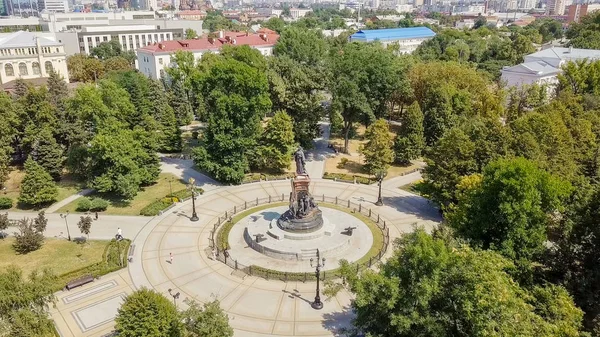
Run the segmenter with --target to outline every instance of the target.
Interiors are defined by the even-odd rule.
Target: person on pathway
[[[215,262],[216,260],[216,252],[214,248],[212,250],[212,258]]]
[[[173,256],[171,252],[170,254],[170,264],[174,263],[173,262]]]
[[[122,231],[120,227],[119,227],[117,231],[116,239],[118,240],[122,240],[123,239],[122,235]]]

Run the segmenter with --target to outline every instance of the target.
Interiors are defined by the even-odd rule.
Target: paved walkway
[[[389,189],[393,189],[421,180],[422,176],[420,170],[412,173],[402,176],[392,178],[382,181],[382,188]]]
[[[62,207],[74,201],[83,196],[85,196],[90,194],[95,190],[91,189],[85,189],[81,191],[62,200],[53,204],[47,208],[45,212],[48,213],[53,213],[55,212]]]
[[[205,175],[195,170],[193,160],[189,159],[179,159],[162,156],[161,159],[161,172],[174,174],[176,176],[186,181],[190,178],[195,178],[197,186],[202,188],[207,191],[223,186],[220,183]]]
[[[308,174],[312,179],[318,179],[322,178],[324,172],[325,166],[325,162],[328,156],[333,156],[332,150],[327,147],[329,142],[330,134],[330,122],[321,122],[319,123],[321,130],[322,137],[315,139],[315,148],[311,150],[306,153],[306,163],[305,167]]]
[[[168,288],[182,293],[177,305],[185,307],[184,299],[193,299],[203,302],[218,298],[228,314],[236,337],[295,336],[329,337],[336,334],[340,327],[347,326],[353,318],[349,308],[352,295],[344,291],[334,298],[325,298],[325,308],[318,312],[309,307],[314,297],[315,283],[269,281],[249,276],[242,278],[225,265],[212,260],[208,251],[210,231],[217,217],[224,211],[244,202],[270,196],[274,198],[289,193],[289,181],[273,181],[214,189],[198,197],[196,204],[200,220],[194,223],[189,220],[191,213],[191,201],[178,205],[164,214],[151,219],[143,218],[147,223],[128,224],[123,226],[125,236],[134,238],[135,247],[133,261],[126,270],[106,276],[91,284],[69,293],[58,293],[59,305],[52,313],[62,336],[100,336],[106,334],[114,324],[112,320],[125,295],[141,287],[150,287],[168,296]],[[383,189],[385,206],[378,207],[373,204],[377,198],[377,186],[355,185],[314,178],[311,184],[312,194],[316,196],[325,195],[353,201],[380,213],[387,221],[392,239],[412,230],[415,223],[430,228],[440,220],[437,210],[430,206],[427,200],[398,189]],[[171,252],[175,257],[172,265],[168,259]],[[69,304],[63,300],[71,294],[76,294],[70,297]],[[122,217],[129,221],[141,217]],[[140,229],[136,236],[130,230]],[[116,227],[105,222],[107,228]],[[386,255],[391,254],[391,248]]]

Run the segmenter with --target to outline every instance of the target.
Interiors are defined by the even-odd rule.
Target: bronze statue
[[[298,147],[298,148],[294,154],[295,161],[296,165],[296,173],[299,174],[306,174],[305,165],[305,156],[302,147]]]

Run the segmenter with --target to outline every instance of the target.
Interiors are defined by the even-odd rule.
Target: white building
[[[525,56],[523,63],[512,67],[506,67],[501,70],[501,76],[508,86],[516,86],[536,84],[542,85],[547,84],[551,88],[558,82],[557,75],[562,72],[561,68],[566,62],[586,59],[591,60],[600,60],[600,50],[577,49],[571,48],[553,47]]]
[[[372,42],[377,41],[382,43],[386,47],[390,45],[399,45],[399,53],[412,53],[423,42],[432,38],[437,34],[427,27],[411,27],[409,28],[378,29],[376,30],[361,30],[350,36],[350,41],[367,42]]]
[[[119,41],[124,51],[135,51],[136,49],[160,42],[182,39],[184,33],[183,29],[171,29],[157,30],[155,26],[149,25],[132,25],[130,26],[107,26],[85,27],[80,31],[76,33],[78,40],[79,52],[89,54],[92,48],[97,47],[100,43],[115,40]],[[61,35],[59,32],[57,35]]]
[[[61,75],[68,82],[69,80],[67,68],[66,57],[63,44],[41,37],[37,37],[32,33],[24,31],[20,31],[9,35],[0,39],[0,83],[4,84],[20,78],[25,80],[30,79],[47,78],[50,70],[53,69]]]
[[[39,0],[38,3],[38,8],[40,12],[42,11],[50,13],[65,13],[69,12],[69,8],[68,1],[66,0]]]
[[[255,34],[236,32],[219,32],[219,38],[206,38],[172,41],[166,41],[137,49],[137,66],[139,71],[154,79],[158,79],[164,76],[164,72],[165,68],[171,65],[171,58],[174,53],[178,51],[188,51],[192,53],[197,60],[201,59],[202,55],[208,52],[219,53],[220,49],[225,45],[247,45],[260,51],[263,55],[268,56],[272,55],[272,51],[275,44],[279,38],[279,35],[272,31],[267,29],[261,29]]]
[[[565,5],[565,0],[548,0],[547,5],[547,13],[550,15],[564,15],[566,6]]]
[[[305,16],[306,16],[307,13],[312,12],[312,9],[304,8],[290,8],[290,15],[292,19],[296,20]]]

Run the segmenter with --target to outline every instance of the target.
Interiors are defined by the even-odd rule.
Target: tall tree
[[[294,136],[291,116],[282,111],[278,111],[268,123],[251,158],[251,166],[263,170],[271,170],[280,172],[289,168],[294,142]]]
[[[27,278],[23,277],[22,271],[17,266],[9,266],[0,272],[0,297],[3,299],[0,303],[0,320],[8,323],[9,329],[8,336],[39,336],[48,337],[54,335],[52,322],[48,317],[48,308],[55,300],[53,285],[56,278],[49,269],[41,272],[37,271],[32,272]]]
[[[0,188],[3,187],[4,183],[8,177],[9,171],[9,165],[11,161],[11,155],[14,151],[14,143],[18,137],[19,132],[18,127],[19,121],[17,113],[17,109],[18,107],[6,93],[0,93]]]
[[[506,271],[511,268],[511,262],[492,251],[479,251],[426,234],[422,228],[405,235],[396,242],[397,248],[392,257],[385,262],[378,271],[368,270],[361,274],[352,273],[350,268],[345,269],[346,280],[356,297],[352,305],[357,318],[353,322],[356,330],[371,336],[388,337],[419,336],[465,337],[470,336],[521,336],[525,337],[544,336],[586,336],[580,332],[582,312],[576,308],[564,289],[557,287],[542,288],[533,292],[519,286]],[[553,305],[559,301],[564,305]]]
[[[188,39],[194,39],[198,37],[198,35],[195,30],[189,28],[185,30],[185,38]]]
[[[480,186],[476,186],[474,191],[467,194],[466,200],[458,200],[459,216],[449,215],[450,226],[456,229],[458,234],[466,238],[473,244],[482,248],[496,250],[516,263],[518,273],[527,274],[532,268],[532,262],[538,261],[545,248],[544,244],[548,239],[547,234],[552,224],[553,218],[563,210],[563,203],[570,191],[570,185],[537,168],[535,164],[523,158],[503,159],[492,162],[485,168]]]
[[[183,328],[175,305],[167,298],[153,290],[143,288],[128,295],[123,304],[119,309],[116,319],[116,325],[115,329],[120,336],[127,337],[136,337],[140,336],[155,337],[161,337],[165,336],[174,337],[178,337],[183,336]]]
[[[69,73],[70,80],[78,82],[95,82],[103,76],[104,72],[104,66],[101,60],[81,54],[76,54],[78,55],[73,55],[67,58],[67,65]]]
[[[40,206],[55,201],[58,196],[58,190],[56,185],[49,173],[39,164],[29,158],[25,163],[25,176],[22,181],[21,186],[21,192],[19,196],[19,202],[27,205],[36,206]]]
[[[49,73],[48,81],[47,82],[49,97],[50,102],[56,107],[58,112],[61,112],[65,107],[65,101],[69,94],[67,85],[63,77],[52,68]]]
[[[309,30],[292,27],[288,27],[281,32],[281,35],[277,43],[274,48],[274,54],[277,56],[287,56],[301,64],[316,66],[323,63],[325,60],[325,56],[327,53],[327,44],[322,34],[319,30]]]
[[[187,337],[232,337],[234,332],[229,324],[229,320],[227,315],[220,307],[219,301],[215,300],[215,301],[208,302],[201,306],[196,302],[192,301],[187,309],[182,314],[183,322]]]
[[[410,161],[420,157],[425,147],[425,142],[423,122],[423,114],[417,102],[414,102],[408,109],[401,119],[401,125],[394,145],[396,161],[404,165],[410,164]]]
[[[87,235],[87,236],[89,240],[89,235],[91,228],[92,223],[93,221],[91,216],[81,216],[79,221],[77,224],[78,228],[79,228],[81,233],[85,235]]]
[[[169,104],[168,99],[163,87],[158,81],[151,81],[148,98],[153,103],[150,112],[151,115],[158,124],[160,126],[158,138],[158,150],[166,152],[177,152],[181,150],[181,134],[173,108]]]
[[[186,92],[181,81],[172,81],[169,89],[167,93],[170,105],[174,111],[179,126],[188,125],[192,121],[194,114],[192,105]]]
[[[268,95],[268,82],[265,74],[257,69],[239,61],[230,58],[218,57],[211,62],[201,81],[202,91],[205,98],[206,110],[210,112],[208,119],[208,124],[204,134],[203,145],[194,149],[194,161],[201,169],[206,171],[220,181],[232,183],[240,183],[249,165],[248,152],[256,143],[256,139],[260,129],[260,118],[266,114],[271,108],[271,102]]]
[[[44,128],[39,134],[32,147],[31,157],[46,170],[45,171],[49,173],[55,181],[59,181],[61,177],[64,165],[63,149],[56,141],[52,133],[48,128]]]
[[[379,171],[387,171],[387,170],[394,159],[394,152],[392,148],[393,143],[392,136],[389,131],[388,123],[383,119],[379,119],[368,127],[365,133],[365,138],[368,142],[362,147],[361,152],[365,159],[365,168],[370,174],[374,174]]]

